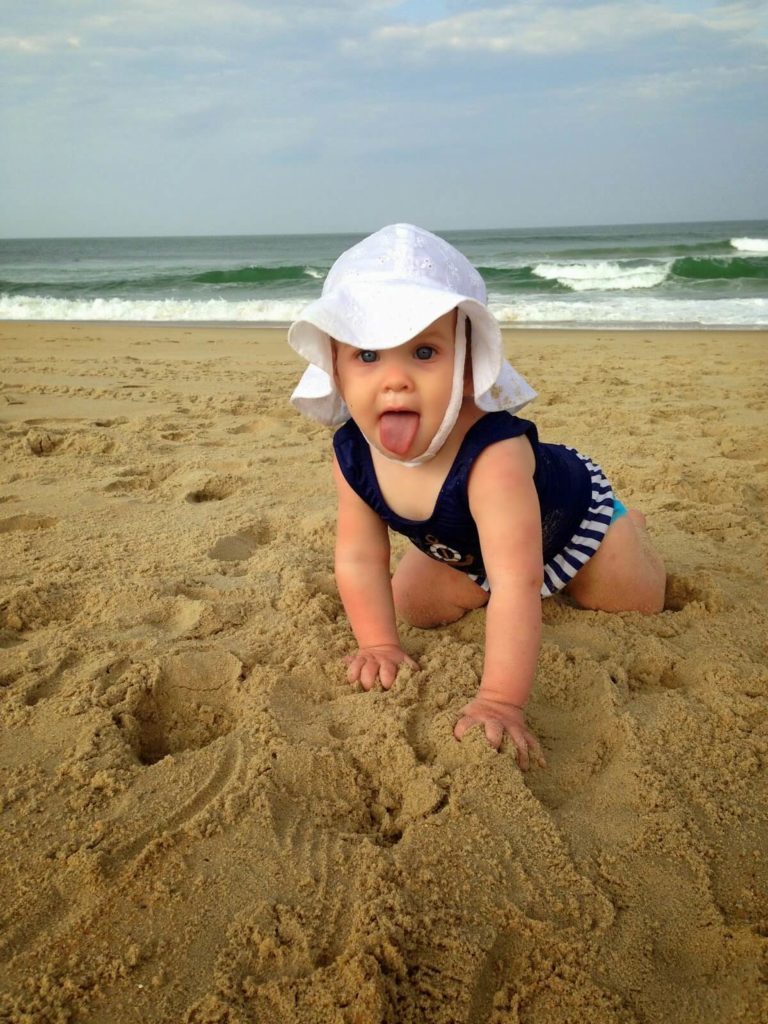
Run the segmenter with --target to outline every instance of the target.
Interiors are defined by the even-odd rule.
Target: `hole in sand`
[[[228,477],[215,477],[208,480],[201,486],[185,494],[185,500],[190,503],[199,503],[222,500],[234,493],[241,486],[241,481]]]
[[[244,535],[233,535],[220,538],[208,553],[209,557],[223,561],[237,561],[246,560],[251,557],[258,545],[255,540]]]
[[[144,695],[131,715],[123,716],[119,723],[141,763],[145,765],[155,764],[168,755],[203,748],[216,739],[229,733],[234,726],[237,697],[243,674],[243,664],[231,653],[218,651],[180,653],[162,660],[159,673],[151,689]]]

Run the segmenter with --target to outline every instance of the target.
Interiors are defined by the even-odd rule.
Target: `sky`
[[[0,0],[0,237],[307,233],[339,231],[365,232],[397,219],[430,224],[445,230],[760,218],[768,213],[768,2],[523,0],[271,0]]]

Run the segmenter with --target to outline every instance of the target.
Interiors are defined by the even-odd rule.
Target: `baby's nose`
[[[387,366],[384,378],[384,386],[385,390],[398,391],[407,390],[411,385],[411,379],[405,368],[398,362],[394,361]]]

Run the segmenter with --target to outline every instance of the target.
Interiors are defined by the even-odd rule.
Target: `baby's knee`
[[[396,608],[396,612],[398,619],[407,625],[419,629],[430,629],[447,624],[446,622],[440,621],[435,617],[414,609],[402,610]]]
[[[654,572],[650,574],[645,586],[639,589],[635,596],[635,609],[630,609],[645,614],[657,614],[664,610],[665,603],[666,575],[662,570],[661,574]]]
[[[631,509],[629,515],[613,523],[596,553],[577,574],[566,589],[579,604],[588,609],[615,612],[625,611],[655,614],[664,609],[666,574],[662,559],[653,546],[643,521],[638,521]]]
[[[420,620],[423,616],[408,586],[404,586],[402,581],[396,573],[392,580],[392,590],[395,612],[398,618],[406,624],[419,627],[421,625]]]
[[[392,579],[392,590],[396,613],[405,622],[418,628],[426,629],[449,624],[457,621],[470,610],[481,607],[488,601],[488,594],[462,573],[428,557],[416,549],[407,552],[401,561]]]
[[[464,612],[455,608],[455,614],[444,608],[437,609],[434,604],[423,599],[419,599],[404,589],[393,585],[393,592],[395,611],[398,618],[407,624],[416,628],[427,629],[448,624],[459,619]]]
[[[665,565],[661,555],[655,547],[645,526],[644,516],[643,523],[635,523],[644,570],[642,574],[642,607],[637,609],[648,614],[655,614],[663,611],[665,604],[667,574]]]
[[[667,576],[665,566],[661,556],[653,549],[649,554],[650,567],[648,592],[647,596],[648,614],[655,614],[664,610],[666,597],[666,588]]]

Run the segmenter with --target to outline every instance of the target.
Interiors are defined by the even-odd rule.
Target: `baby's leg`
[[[392,579],[392,583],[396,612],[406,622],[419,628],[428,628],[456,621],[468,611],[485,606],[490,595],[461,572],[429,557],[415,547],[410,547],[399,563]]]
[[[666,574],[662,559],[653,547],[645,525],[645,516],[639,510],[629,509],[627,514],[612,523],[597,551],[564,590],[580,604],[587,609],[610,611],[638,611],[651,614],[661,611],[664,605]]]

